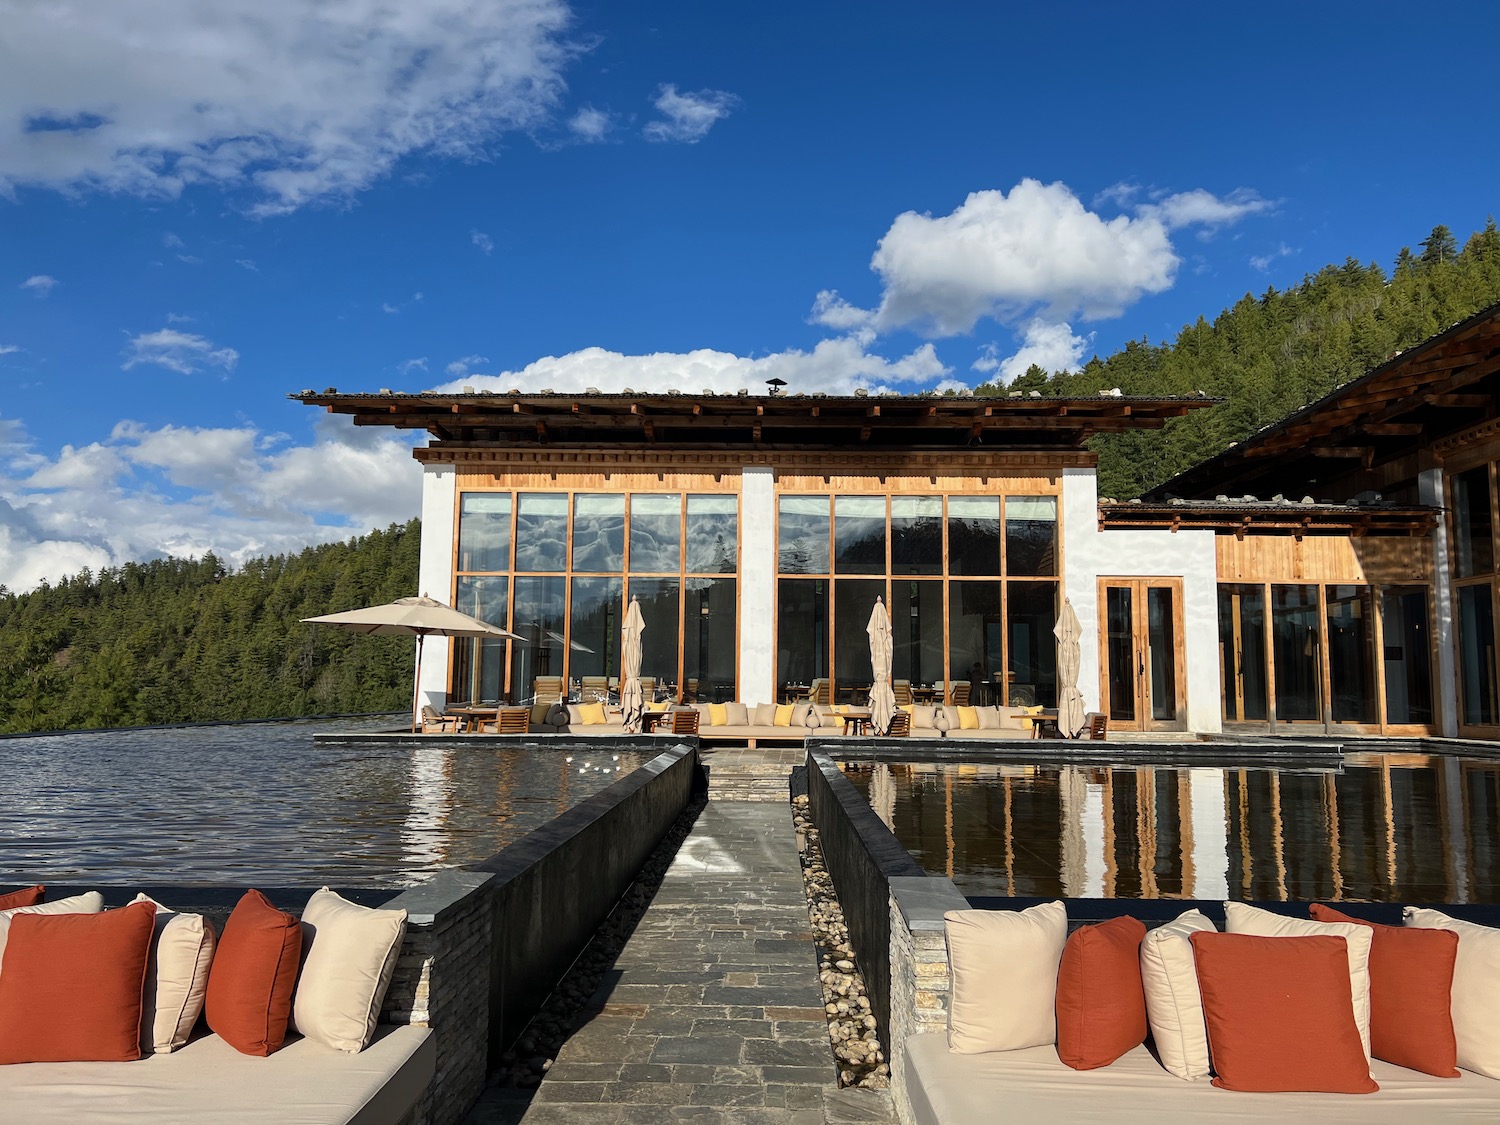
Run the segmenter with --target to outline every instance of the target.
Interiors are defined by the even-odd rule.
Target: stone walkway
[[[682,846],[655,897],[590,1006],[590,1016],[570,1037],[527,1106],[514,1091],[490,1090],[465,1125],[585,1125],[664,1121],[702,1122],[706,1125],[798,1125],[893,1121],[886,1096],[868,1091],[838,1091],[807,909],[783,775],[782,802],[711,799]],[[768,772],[781,769],[780,761],[766,761]]]

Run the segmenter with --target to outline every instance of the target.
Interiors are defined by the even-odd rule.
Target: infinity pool
[[[1346,758],[1342,769],[1321,771],[1266,768],[1103,767],[1091,765],[845,764],[846,773],[927,873],[949,876],[968,897],[1013,896],[1500,903],[1500,762],[1413,754],[1364,754]]]
[[[258,724],[0,739],[0,884],[133,884],[395,887],[409,885],[435,869],[478,862],[633,770],[651,755],[623,750],[531,751],[477,745],[460,747],[392,745],[314,746],[317,732],[390,729],[389,721]]]

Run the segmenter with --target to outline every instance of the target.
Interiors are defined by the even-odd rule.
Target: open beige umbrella
[[[645,626],[637,598],[632,596],[623,625],[621,643],[622,672],[621,683],[621,702],[625,730],[634,734],[639,730],[644,710],[644,695],[640,679],[640,668],[642,657],[642,635]]]
[[[889,728],[896,706],[891,682],[892,652],[892,634],[890,621],[882,597],[878,597],[866,628],[869,637],[873,680],[869,698],[872,728],[878,733],[885,733]]]
[[[415,734],[420,713],[420,670],[423,639],[428,635],[522,639],[502,628],[487,623],[425,596],[403,597],[387,604],[302,619],[306,622],[332,625],[358,633],[376,635],[415,635],[417,639],[416,671],[414,679],[412,730]]]
[[[1058,727],[1065,737],[1074,738],[1083,728],[1085,721],[1084,702],[1077,683],[1081,664],[1080,636],[1081,625],[1069,598],[1064,598],[1063,609],[1053,631],[1057,639]]]

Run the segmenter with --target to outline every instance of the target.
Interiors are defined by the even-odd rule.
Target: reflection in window
[[[681,557],[681,497],[676,494],[633,494],[630,500],[630,569],[631,573],[679,571]]]
[[[977,698],[971,687],[968,704],[976,706],[1001,702],[994,688],[994,676],[1004,671],[1001,601],[1001,584],[997,581],[955,581],[950,584],[949,631],[949,656],[950,678],[956,683],[968,683],[976,679],[982,689]]]
[[[535,679],[540,676],[560,677],[565,674],[566,580],[561,577],[519,577],[515,579],[513,622],[511,629],[523,640],[512,643],[513,663],[511,690],[519,699],[530,701],[536,694]],[[518,536],[518,544],[525,541]]]
[[[734,495],[691,495],[687,498],[686,541],[686,570],[691,573],[734,573],[737,568],[737,529],[738,501]]]
[[[1485,465],[1452,477],[1455,537],[1454,556],[1457,578],[1492,573],[1494,560],[1489,466]]]
[[[948,503],[948,562],[950,574],[998,576],[1001,572],[1000,501],[999,497],[950,497]]]
[[[1497,677],[1495,635],[1491,588],[1487,585],[1460,587],[1458,591],[1458,612],[1461,700],[1464,723],[1468,725],[1490,725],[1500,721],[1500,702],[1497,698]]]
[[[839,703],[866,703],[873,676],[869,639],[867,628],[877,597],[884,597],[885,580],[845,579],[835,583],[834,621],[835,625],[834,647],[835,661],[834,679]]]
[[[1057,500],[1050,496],[1011,496],[1005,498],[1005,567],[1007,575],[1055,575],[1057,571],[1056,547],[1057,533]]]
[[[1272,623],[1275,676],[1276,718],[1283,721],[1321,721],[1322,715],[1319,649],[1318,590],[1316,586],[1290,585],[1273,585],[1272,590]]]
[[[1009,672],[1012,704],[1030,705],[1023,702],[1029,694],[1035,703],[1048,707],[1056,707],[1056,652],[1057,585],[1053,582],[1012,582],[1007,585],[1008,639]],[[1030,694],[1024,690],[1028,683],[1032,688]]]
[[[927,687],[944,678],[943,641],[943,584],[939,581],[915,581],[896,578],[893,582],[890,608],[893,648],[892,679],[904,679],[919,687]]]
[[[1417,587],[1388,587],[1382,590],[1382,616],[1387,722],[1393,724],[1430,724],[1433,720],[1431,696],[1431,652],[1426,589]]]
[[[1225,584],[1218,587],[1221,666],[1223,677],[1223,716],[1226,721],[1265,721],[1267,717],[1267,666],[1265,646],[1265,602],[1263,586],[1246,584]]]
[[[788,574],[825,574],[829,572],[829,537],[830,533],[829,496],[782,496],[779,502],[779,571]]]
[[[839,574],[886,574],[886,500],[880,496],[837,496],[834,501],[835,568]]]
[[[686,580],[684,655],[684,692],[695,702],[722,702],[734,699],[737,626],[737,584],[734,578],[691,578]]]
[[[790,686],[809,687],[814,679],[828,677],[828,582],[821,579],[781,579],[778,585],[777,659],[777,680],[784,699]]]
[[[574,497],[573,534],[573,570],[588,572],[617,573],[624,569],[625,496],[617,494],[579,494]]]
[[[457,638],[454,650],[454,696],[456,700],[475,702],[497,702],[502,696],[502,681],[506,641],[499,639]],[[502,628],[508,628],[508,606],[509,578],[500,577],[459,577],[457,585],[456,609]]]
[[[942,497],[892,497],[891,502],[891,549],[893,574],[940,575],[943,567],[942,522]]]
[[[678,641],[681,634],[680,607],[681,580],[677,578],[633,578],[630,583],[629,594],[638,600],[643,620],[641,676],[655,678],[657,697],[677,699],[678,655]]]
[[[1332,585],[1325,589],[1326,603],[1328,656],[1332,721],[1371,723],[1376,722],[1371,591],[1368,586]]]
[[[591,676],[619,677],[620,671],[620,646],[623,584],[620,577],[598,577],[594,578],[575,578],[572,585],[571,630],[569,637],[568,676],[573,679]]]
[[[533,494],[523,493],[518,497],[516,540],[516,571],[559,572],[565,569],[568,498],[566,494],[546,493]],[[562,674],[560,669],[552,674]]]
[[[509,570],[512,499],[510,493],[463,493],[460,502],[458,561],[458,571],[500,571]]]

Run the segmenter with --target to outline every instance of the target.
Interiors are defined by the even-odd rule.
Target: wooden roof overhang
[[[1308,535],[1340,535],[1355,538],[1370,536],[1428,537],[1436,526],[1439,510],[1422,506],[1410,507],[1336,504],[1201,502],[1152,503],[1132,501],[1100,503],[1098,516],[1099,530],[1122,529],[1212,530],[1217,534],[1232,534],[1241,539],[1247,534],[1289,535],[1299,539]]]
[[[933,395],[755,395],[487,393],[414,393],[342,394],[332,390],[289,395],[293,400],[351,416],[356,425],[427,431],[433,439],[428,448],[523,447],[653,449],[846,450],[852,447],[876,451],[1016,449],[1078,451],[1094,434],[1160,427],[1166,420],[1215,403],[1206,397],[995,398]]]
[[[1495,304],[1397,356],[1290,416],[1148,491],[1144,500],[1165,500],[1172,496],[1205,497],[1225,492],[1267,495],[1278,492],[1301,493],[1316,483],[1347,475],[1351,469],[1369,469],[1407,456],[1438,453],[1462,434],[1500,418],[1500,304]]]

